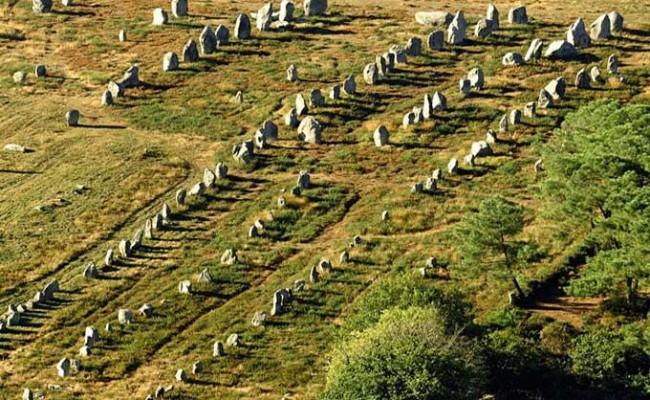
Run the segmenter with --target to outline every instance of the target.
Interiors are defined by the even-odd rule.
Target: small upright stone
[[[452,158],[447,165],[447,168],[448,174],[453,175],[457,174],[458,168],[458,161],[456,158]]]
[[[520,124],[521,122],[522,114],[520,110],[519,109],[515,109],[510,112],[508,120],[509,124],[513,126],[513,127]]]
[[[329,97],[332,100],[339,100],[340,98],[340,94],[341,88],[339,84],[332,86],[330,90]]]
[[[188,1],[186,0],[171,0],[171,6],[172,14],[176,17],[188,16]]]
[[[539,94],[537,103],[538,107],[542,109],[546,109],[553,106],[553,98],[551,94],[545,89],[541,89]]]
[[[616,11],[613,11],[608,14],[610,21],[610,27],[611,31],[616,32],[621,32],[623,31],[624,19],[622,15]]]
[[[279,22],[291,22],[294,18],[294,13],[295,7],[294,3],[288,0],[282,0],[280,6],[280,12],[278,18]]]
[[[35,74],[36,78],[43,78],[47,76],[47,69],[45,65],[41,64],[35,67]]]
[[[522,54],[510,52],[505,54],[502,60],[502,64],[505,66],[518,66],[523,65],[524,61],[521,55]]]
[[[216,341],[213,346],[213,357],[221,357],[225,355],[223,343],[220,341]]]
[[[298,74],[297,67],[293,64],[291,64],[288,68],[286,74],[287,72],[287,81],[292,82],[296,82],[298,79]]]
[[[113,105],[113,96],[110,90],[105,90],[103,94],[102,93],[101,104],[104,106],[109,106]]]
[[[297,114],[300,116],[305,115],[308,113],[309,109],[302,93],[297,93],[295,102]]]
[[[374,63],[369,63],[364,67],[363,74],[364,80],[367,84],[372,85],[376,84],[379,78],[378,70],[376,64]]]
[[[535,38],[531,43],[523,60],[527,62],[533,59],[540,59],[542,55],[542,50],[543,42],[539,39]]]
[[[589,89],[590,87],[590,77],[585,68],[582,68],[576,75],[575,82],[575,86],[579,89]]]
[[[191,294],[192,290],[192,288],[191,281],[187,280],[186,280],[179,282],[178,289],[179,293],[184,294]]]
[[[120,30],[118,34],[118,38],[120,42],[125,42],[127,39],[127,35],[125,30]]]
[[[473,68],[468,74],[467,78],[470,82],[471,88],[477,90],[482,90],[484,87],[484,73],[480,67]]]
[[[230,32],[224,25],[218,25],[216,29],[215,30],[215,37],[218,44],[218,46],[226,45],[229,44]]]
[[[168,16],[166,11],[162,8],[157,8],[153,10],[153,19],[152,24],[156,26],[160,26],[166,24],[168,21]]]
[[[491,2],[488,6],[486,14],[486,19],[488,23],[488,24],[492,30],[498,30],[500,27],[500,21],[498,9]]]
[[[123,325],[129,325],[132,321],[132,313],[130,310],[126,309],[119,309],[118,312],[118,322]]]
[[[183,46],[182,54],[183,62],[195,62],[199,60],[199,55],[198,48],[196,43],[193,39],[189,39],[187,43]]]
[[[62,358],[57,364],[57,372],[58,376],[63,378],[68,376],[70,367],[70,360],[66,358]]]
[[[172,71],[177,70],[179,65],[178,58],[177,54],[173,52],[166,52],[163,58],[163,71]]]
[[[33,12],[38,14],[45,13],[49,13],[51,10],[52,4],[52,0],[32,0],[32,8]]]
[[[444,46],[444,32],[442,31],[435,31],[428,35],[427,40],[427,44],[430,50],[442,50]]]
[[[240,14],[236,21],[234,34],[235,38],[241,40],[245,40],[251,38],[251,25],[250,20],[246,14]]]
[[[566,94],[566,82],[562,76],[551,81],[545,86],[545,90],[552,96],[554,100],[564,99]]]
[[[214,33],[210,27],[205,26],[202,31],[199,37],[199,43],[201,50],[201,52],[205,55],[215,52],[217,45],[216,41],[216,37]]]
[[[300,122],[298,118],[298,114],[296,108],[292,108],[287,114],[285,117],[285,125],[294,128],[298,127],[298,126]]]
[[[526,10],[526,7],[522,6],[518,6],[520,7],[511,8],[509,12],[508,19],[509,24],[528,24],[528,18]]]
[[[607,66],[607,70],[609,74],[615,74],[618,72],[619,64],[619,60],[617,56],[613,54],[608,57]]]
[[[373,135],[373,139],[376,147],[380,147],[384,146],[388,144],[389,138],[389,133],[387,129],[384,125],[379,125],[376,129]]]
[[[178,206],[182,206],[185,205],[185,201],[187,193],[188,192],[184,189],[179,189],[176,193],[175,197],[176,203]]]
[[[530,118],[532,118],[536,116],[536,109],[537,103],[535,102],[528,102],[524,107],[523,113],[525,117]]]
[[[113,264],[113,249],[108,249],[105,256],[104,261],[105,266],[107,267],[111,267]]]
[[[582,18],[578,18],[569,28],[566,35],[566,40],[574,46],[578,48],[585,48],[591,46],[591,37],[587,34],[585,24]]]
[[[27,77],[25,73],[22,71],[18,71],[13,74],[13,79],[15,83],[20,84],[24,83],[25,82]]]
[[[328,4],[328,0],[304,0],[303,4],[304,10],[304,15],[308,17],[313,16],[322,15],[326,13]]]
[[[354,95],[356,92],[356,84],[354,75],[349,75],[346,79],[343,84],[343,91],[348,95]]]
[[[469,96],[471,93],[471,81],[468,79],[461,79],[459,82],[459,89],[461,94],[465,97]]]
[[[447,100],[445,96],[440,92],[437,91],[433,94],[432,99],[432,107],[434,111],[443,111],[447,109]]]
[[[407,43],[406,48],[407,53],[411,56],[421,56],[422,42],[421,38],[413,37],[411,39],[410,37]]]
[[[611,31],[610,26],[611,28],[610,20],[608,14],[603,14],[593,22],[590,26],[590,35],[592,40],[607,39],[611,38]]]
[[[187,379],[187,375],[184,370],[185,369],[178,369],[176,372],[175,377],[176,381],[181,382],[185,382]]]
[[[319,122],[312,116],[308,116],[299,124],[298,131],[299,137],[303,140],[308,143],[317,144],[321,143],[322,128]]]
[[[509,126],[508,115],[503,115],[499,123],[499,132],[502,133],[507,133]]]
[[[66,121],[69,127],[70,126],[78,126],[80,117],[80,115],[79,111],[75,109],[72,109],[66,112]]]
[[[319,274],[316,267],[312,267],[310,271],[309,278],[311,283],[315,283],[319,282]]]
[[[320,90],[318,89],[313,89],[310,93],[309,100],[310,98],[310,106],[314,108],[321,107],[325,106],[325,99]]]
[[[272,19],[272,3],[269,2],[259,9],[257,13],[256,22],[256,28],[261,31],[265,31],[269,30],[271,25]]]

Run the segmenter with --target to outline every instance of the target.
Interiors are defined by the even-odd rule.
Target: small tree
[[[465,265],[473,269],[484,267],[494,268],[499,271],[505,271],[509,276],[520,298],[526,297],[518,281],[516,274],[518,266],[518,253],[523,243],[512,240],[523,228],[524,224],[522,207],[498,195],[482,201],[477,213],[465,215],[461,221],[455,226],[453,234],[457,244],[457,250]]]

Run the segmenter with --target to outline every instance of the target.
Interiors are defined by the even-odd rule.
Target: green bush
[[[476,399],[482,394],[486,375],[481,356],[473,342],[458,334],[448,335],[446,325],[436,308],[413,307],[406,310],[394,309],[383,314],[375,326],[355,335],[352,339],[335,351],[328,373],[325,392],[321,396],[321,400],[406,399],[412,400],[459,399]]]

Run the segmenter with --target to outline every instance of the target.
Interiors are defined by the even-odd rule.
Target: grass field
[[[415,272],[430,255],[452,264],[455,260],[449,229],[488,196],[499,192],[534,211],[540,204],[530,187],[536,182],[534,143],[545,140],[565,114],[594,99],[613,98],[626,102],[650,101],[650,3],[595,0],[591,2],[544,0],[528,5],[529,26],[510,26],[506,14],[514,2],[497,3],[503,28],[484,40],[474,39],[473,27],[488,5],[465,1],[437,3],[437,10],[463,10],[469,23],[467,44],[413,57],[377,86],[363,84],[362,67],[394,44],[404,45],[412,35],[425,39],[432,29],[415,24],[414,12],[431,9],[431,1],[330,0],[329,15],[304,20],[285,32],[253,32],[253,39],[233,42],[175,72],[162,72],[162,55],[169,50],[179,52],[190,37],[197,40],[203,26],[223,24],[232,31],[238,13],[256,11],[263,4],[251,1],[189,1],[190,17],[174,18],[164,27],[150,26],[152,8],[170,6],[164,2],[80,0],[67,9],[57,2],[51,14],[33,15],[30,2],[0,2],[0,144],[18,143],[35,151],[27,153],[0,152],[0,306],[24,303],[54,277],[62,285],[56,301],[28,313],[25,324],[0,335],[0,398],[16,398],[24,387],[46,391],[46,399],[143,399],[159,385],[177,387],[167,398],[200,399],[279,398],[289,392],[294,399],[313,399],[323,387],[329,352],[350,304],[373,283],[396,273]],[[495,155],[444,180],[434,195],[411,195],[411,185],[468,153],[472,142],[484,139],[488,127],[496,128],[502,115],[536,99],[540,88],[560,75],[568,81],[568,98],[507,134],[494,147]],[[524,54],[531,39],[539,37],[546,43],[560,38],[578,16],[590,24],[598,15],[615,9],[625,16],[625,32],[584,50],[578,62],[538,60],[521,67],[502,67],[500,58],[509,50]],[[318,88],[325,93],[354,72],[359,92],[310,111],[324,126],[323,145],[304,145],[282,121],[297,95]],[[548,255],[524,272],[523,282],[543,280],[553,273],[575,238],[558,238],[552,227],[529,211],[524,236],[537,241]],[[104,253],[132,234],[165,203],[172,205],[175,222],[132,258],[112,268],[103,268]],[[332,259],[335,271],[301,293],[285,315],[270,318],[266,327],[253,327],[249,321],[257,310],[270,311],[273,292],[307,276],[322,257]],[[465,288],[481,314],[506,304],[509,286],[459,275],[453,270],[445,284]],[[238,165],[229,154],[233,145],[250,138],[266,118],[280,125],[280,139],[259,153],[255,167]],[[229,166],[231,177],[201,199],[191,198],[187,207],[177,208],[173,197],[178,188],[189,188],[221,160]],[[609,54],[619,55],[624,83],[614,80],[578,91],[572,84],[578,69],[597,64],[605,74]],[[446,93],[450,109],[415,127],[401,128],[402,116],[436,90]],[[144,88],[131,89],[110,108],[99,103],[108,81],[119,78],[132,63],[138,63]],[[81,359],[82,370],[60,379],[55,366],[61,357],[77,358],[86,325],[100,328],[100,338],[90,357]],[[476,65],[486,72],[486,89],[462,99],[457,81]],[[151,319],[136,315],[130,327],[117,325],[118,308],[136,309],[150,302],[156,311]],[[178,294],[178,282],[195,277],[207,267],[215,282],[195,285],[193,296]],[[241,348],[227,348],[225,357],[212,358],[212,344],[236,332],[243,338]],[[314,185],[297,198],[289,193],[301,169],[310,171]],[[177,368],[189,372],[194,361],[202,361],[205,371],[184,384],[173,381]],[[375,148],[371,135],[378,124],[385,124],[391,133],[389,147]],[[362,235],[363,245],[350,249],[351,263],[340,266],[337,258],[355,235]],[[232,267],[219,264],[222,252],[235,246],[241,259]],[[80,109],[82,127],[66,127],[64,115],[69,108]],[[260,238],[247,239],[247,230],[258,217],[268,222]],[[81,272],[90,260],[101,266],[99,279],[85,280]],[[287,83],[284,72],[291,63],[299,68],[300,82]],[[13,83],[12,74],[20,69],[30,74],[24,86]],[[36,79],[32,72],[37,63],[48,66],[48,78]],[[285,188],[289,207],[278,209],[277,198]],[[35,210],[63,197],[64,206]],[[118,42],[119,29],[127,29],[128,42]],[[242,105],[233,100],[238,89],[245,93]],[[90,188],[79,195],[72,191],[77,184]],[[391,220],[381,221],[382,210],[389,210]],[[47,390],[48,384],[62,385],[62,390]],[[115,331],[103,332],[110,321]]]

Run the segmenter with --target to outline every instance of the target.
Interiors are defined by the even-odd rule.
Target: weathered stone
[[[226,250],[225,250],[220,260],[222,264],[231,265],[235,264],[238,260],[238,258],[237,253],[235,248],[230,248]]]
[[[426,179],[424,185],[424,190],[430,193],[432,193],[436,191],[437,187],[437,181],[434,179],[430,177]]]
[[[609,74],[615,74],[618,72],[619,64],[619,60],[617,56],[613,54],[608,57],[607,66],[607,70]]]
[[[34,400],[34,397],[32,391],[29,389],[27,388],[23,390],[22,399],[23,400]]]
[[[436,180],[438,180],[442,179],[443,175],[442,174],[442,170],[437,168],[432,173],[432,178]]]
[[[313,89],[310,93],[309,100],[310,98],[310,107],[316,108],[317,107],[321,107],[325,106],[325,97],[324,97],[319,89]]]
[[[395,66],[395,56],[393,53],[387,52],[381,55],[381,56],[384,60],[386,65],[386,69],[387,73],[393,71]]]
[[[186,0],[171,0],[171,6],[172,14],[176,17],[180,17],[187,16],[188,14],[188,1]]]
[[[201,362],[199,361],[197,361],[193,363],[192,368],[192,373],[196,375],[197,374],[201,374],[203,371],[203,367]]]
[[[473,154],[469,154],[465,156],[464,156],[463,160],[464,164],[471,168],[475,166],[475,157]]]
[[[206,189],[206,187],[204,183],[203,182],[199,182],[192,187],[188,193],[191,196],[198,196],[203,195]]]
[[[105,266],[110,267],[112,266],[113,262],[113,249],[108,249],[105,256],[104,261]]]
[[[300,139],[308,143],[315,144],[320,144],[322,140],[322,128],[319,122],[312,116],[308,116],[301,122],[298,128],[298,134]]]
[[[51,11],[52,5],[52,0],[32,0],[32,8],[33,12],[38,14],[43,13],[48,13]]]
[[[377,67],[375,63],[368,63],[364,68],[363,73],[364,82],[370,85],[373,85],[377,83],[379,78],[379,75]]]
[[[124,239],[119,242],[119,248],[120,256],[123,258],[127,258],[131,256],[131,245],[129,241]]]
[[[187,375],[184,369],[178,369],[176,372],[175,377],[176,381],[183,382],[185,382],[187,379]]]
[[[431,26],[439,26],[446,25],[452,22],[454,15],[450,13],[442,11],[424,11],[420,12],[415,12],[415,18],[416,22],[422,25]]]
[[[544,170],[543,165],[543,161],[542,159],[538,159],[535,163],[534,165],[534,169],[536,173],[540,173]]]
[[[623,16],[616,11],[613,11],[608,14],[610,21],[610,30],[614,32],[622,32],[624,27],[624,20]]]
[[[471,148],[471,155],[477,158],[482,157],[486,157],[491,156],[493,155],[493,151],[487,141],[476,141],[478,142],[473,142]]]
[[[528,49],[524,58],[524,61],[529,61],[533,59],[540,59],[542,55],[542,51],[543,43],[541,40],[536,38],[532,40],[531,44],[529,45]]]
[[[251,38],[251,25],[250,20],[246,14],[240,14],[237,19],[235,25],[234,34],[235,38],[241,40],[245,40]]]
[[[131,323],[132,321],[132,313],[130,310],[126,309],[119,309],[118,312],[118,322],[123,325],[127,325]]]
[[[285,117],[285,125],[288,126],[295,128],[298,127],[298,126],[300,122],[298,118],[298,113],[296,109],[297,108],[292,108],[287,114]]]
[[[380,78],[385,78],[388,74],[388,70],[387,66],[386,61],[382,55],[379,55],[375,57],[375,64]]]
[[[43,78],[47,76],[47,69],[45,65],[41,64],[35,67],[35,74],[36,78]]]
[[[546,85],[544,89],[553,97],[553,100],[559,100],[565,98],[566,92],[566,82],[562,76],[551,81]]]
[[[149,303],[145,303],[138,309],[138,313],[143,316],[147,318],[152,317],[154,312],[153,306]]]
[[[180,206],[178,207],[185,205],[185,201],[187,193],[188,192],[184,189],[179,189],[176,193],[175,198],[177,206]]]
[[[68,376],[69,375],[70,365],[70,360],[67,358],[62,358],[57,364],[57,372],[58,376],[63,378]]]
[[[509,126],[508,115],[504,115],[500,120],[499,125],[499,132],[502,133],[507,133]]]
[[[83,273],[83,277],[87,279],[92,279],[97,278],[98,274],[98,270],[94,262],[91,262],[85,266]]]
[[[254,315],[251,322],[253,326],[257,327],[266,325],[265,324],[266,319],[266,315],[265,313],[261,311],[257,311]]]
[[[388,221],[390,217],[389,214],[390,213],[386,210],[383,210],[381,216],[382,221]]]
[[[414,124],[418,124],[424,122],[424,120],[422,108],[415,106],[417,107],[413,107],[413,116],[414,114],[413,122]]]
[[[553,106],[553,98],[551,94],[545,89],[541,89],[538,98],[537,104],[538,108],[545,109]]]
[[[406,47],[406,51],[408,55],[413,56],[420,56],[422,51],[422,42],[421,38],[413,37],[408,39]]]
[[[321,273],[330,273],[332,269],[332,265],[330,261],[331,260],[325,259],[324,258],[319,261],[318,268]]]
[[[341,98],[340,97],[341,88],[339,84],[332,86],[330,90],[329,97],[332,100],[338,100]]]
[[[585,24],[582,18],[578,18],[569,28],[566,35],[566,40],[576,48],[585,48],[591,46],[591,37],[587,34]]]
[[[251,238],[255,238],[259,236],[259,234],[257,226],[253,225],[249,228],[248,233],[248,237]]]
[[[535,102],[528,102],[524,107],[523,112],[524,116],[528,118],[532,118],[536,116],[536,109],[537,103]]]
[[[310,271],[310,273],[309,278],[311,283],[315,283],[319,282],[319,274],[316,268],[317,267],[312,267]]]
[[[402,47],[400,46],[394,45],[389,48],[389,53],[393,54],[394,56],[394,63],[397,64],[406,64],[408,59],[406,50]]]
[[[345,80],[343,84],[343,91],[348,95],[352,95],[356,94],[356,86],[355,77],[353,74],[348,76]]]
[[[303,170],[301,170],[297,179],[297,185],[301,188],[305,189],[309,189],[311,186],[311,179],[310,175],[307,171]]]
[[[524,64],[524,61],[522,56],[518,53],[517,53],[510,52],[505,54],[502,60],[502,64],[505,66],[519,66]]]
[[[498,9],[491,2],[488,6],[486,14],[486,18],[488,25],[492,30],[496,30],[500,29],[500,19]]]
[[[235,96],[235,101],[240,104],[243,103],[244,99],[243,93],[242,91],[238,91]]]
[[[322,15],[326,13],[328,5],[328,0],[304,0],[303,3],[304,15],[308,17],[313,16]]]
[[[296,82],[298,79],[298,74],[297,67],[293,64],[291,64],[288,68],[286,72],[286,77],[287,81],[292,82]]]
[[[544,56],[549,59],[570,60],[576,58],[578,55],[576,48],[570,43],[564,40],[552,41],[546,50]]]
[[[419,194],[423,193],[424,190],[422,182],[417,182],[411,186],[411,194]]]
[[[480,67],[475,67],[468,73],[467,78],[470,82],[471,88],[477,90],[482,90],[484,87],[484,73]]]
[[[164,54],[162,66],[164,72],[165,71],[172,71],[177,70],[179,66],[179,62],[177,54],[173,52],[168,52]]]
[[[528,24],[528,18],[526,10],[526,7],[522,6],[517,7],[509,9],[508,22],[511,24]]]
[[[595,83],[602,83],[604,80],[601,75],[600,69],[596,66],[593,66],[590,70],[590,76],[591,80]]]
[[[461,79],[459,82],[459,89],[462,96],[466,97],[470,95],[471,91],[471,81],[468,79]]]
[[[590,26],[590,36],[592,40],[609,39],[611,36],[611,25],[610,20],[608,14],[603,14],[594,21]]]
[[[192,290],[192,288],[191,281],[187,280],[186,280],[179,282],[178,289],[179,293],[184,294],[191,294]]]
[[[110,90],[105,90],[102,95],[101,100],[101,105],[105,106],[109,106],[113,105],[113,96]]]
[[[168,21],[168,15],[166,11],[162,8],[157,8],[153,10],[153,19],[152,24],[158,26],[166,24]]]
[[[427,44],[430,50],[442,50],[444,46],[444,32],[442,31],[435,31],[428,35],[427,40]]]
[[[510,125],[515,126],[520,124],[521,122],[522,114],[520,110],[517,109],[510,111],[508,120]]]
[[[152,230],[156,231],[164,229],[163,228],[163,218],[161,214],[157,212],[151,220],[152,226]]]
[[[183,62],[195,62],[199,60],[199,54],[198,49],[196,43],[193,39],[189,39],[187,43],[183,46],[182,55]]]
[[[447,29],[447,42],[450,44],[460,45],[464,42],[466,35],[466,22],[463,14],[460,10],[456,15],[451,23]]]
[[[4,150],[8,151],[17,152],[23,153],[27,151],[27,150],[24,146],[16,144],[8,144],[4,146]]]
[[[238,334],[232,334],[227,338],[226,343],[229,347],[239,347],[241,344],[241,340]]]
[[[127,35],[125,30],[120,30],[118,34],[118,38],[120,42],[125,42],[127,39]]]
[[[306,115],[308,113],[309,109],[305,100],[302,94],[300,93],[296,94],[295,106],[298,116]]]
[[[217,42],[215,34],[209,26],[205,26],[201,32],[199,39],[199,44],[202,54],[207,55],[215,52],[217,47]]]
[[[79,111],[75,109],[72,109],[66,112],[66,121],[69,127],[70,126],[78,126],[79,124],[80,115]]]
[[[13,79],[15,83],[21,84],[25,82],[26,81],[27,75],[22,71],[18,71],[13,74]]]
[[[389,138],[389,133],[387,129],[384,125],[379,125],[376,129],[373,135],[373,139],[375,144],[377,147],[381,147],[387,144],[388,144]]]
[[[486,137],[485,142],[488,144],[495,144],[497,141],[497,134],[494,130],[490,129],[489,129],[486,134]]]
[[[474,32],[475,37],[480,38],[482,39],[487,37],[491,34],[492,30],[492,28],[488,20],[486,19],[480,19],[477,23],[475,27]]]
[[[288,0],[282,0],[280,6],[280,14],[279,12],[278,20],[282,22],[289,22],[294,19],[294,15],[295,7],[294,3]]]
[[[261,31],[265,31],[269,30],[271,25],[272,19],[272,3],[268,2],[263,7],[258,10],[256,18],[256,28]]]
[[[590,77],[589,75],[583,67],[576,75],[575,82],[575,86],[579,89],[589,89],[590,87]]]
[[[411,111],[411,112],[406,113],[403,118],[402,125],[403,127],[407,127],[414,124],[415,122],[415,117],[416,117],[415,113]]]
[[[138,87],[141,83],[139,79],[139,69],[137,65],[133,65],[127,69],[122,78],[118,83],[122,88],[129,88]]]
[[[215,30],[215,36],[218,46],[225,45],[229,44],[230,33],[228,29],[223,25],[218,25],[216,29]]]
[[[443,111],[447,109],[447,100],[445,96],[440,92],[437,91],[433,94],[432,99],[432,107],[434,111]]]
[[[261,130],[257,130],[254,134],[254,136],[253,140],[255,144],[256,147],[260,149],[264,149],[266,146],[266,139],[263,132]]]

